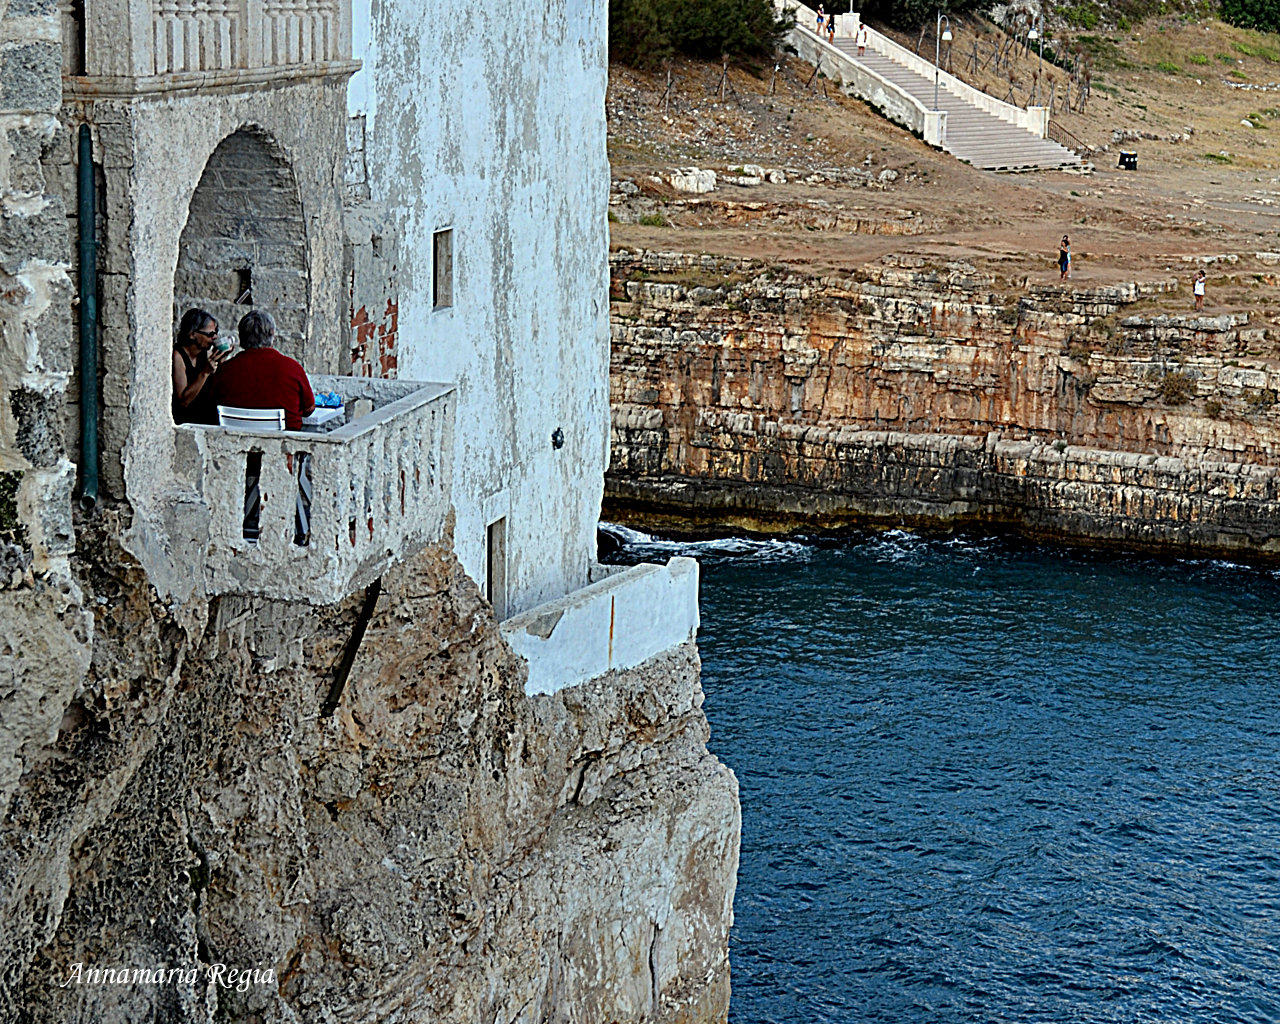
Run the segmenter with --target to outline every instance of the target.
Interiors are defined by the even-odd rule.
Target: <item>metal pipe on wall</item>
[[[96,260],[97,244],[96,208],[95,197],[96,187],[92,155],[91,131],[88,125],[81,125],[79,135],[78,170],[79,271],[78,277],[80,358],[79,371],[81,505],[90,509],[98,500],[98,308]]]

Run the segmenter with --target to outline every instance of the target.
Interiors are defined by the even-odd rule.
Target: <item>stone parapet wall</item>
[[[1158,311],[1174,282],[1158,280],[1087,289],[1002,280],[966,264],[890,258],[851,274],[819,278],[749,262],[674,254],[618,253],[613,256],[612,461],[607,487],[611,513],[657,515],[677,527],[682,506],[698,524],[766,529],[880,523],[1012,525],[1027,532],[1143,546],[1275,556],[1280,528],[1280,420],[1274,407],[1280,374],[1267,355],[1275,345],[1243,316],[1200,317]]]

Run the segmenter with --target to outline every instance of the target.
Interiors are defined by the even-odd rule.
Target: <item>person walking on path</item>
[[[1206,280],[1206,276],[1205,271],[1201,268],[1198,272],[1193,285],[1193,291],[1195,299],[1195,307],[1196,312],[1203,311],[1204,307]]]
[[[826,18],[824,6],[820,4],[817,13],[816,33],[821,36]]]
[[[1069,238],[1065,233],[1060,244],[1058,259],[1058,263],[1060,271],[1060,280],[1070,279],[1071,258]]]
[[[868,34],[866,25],[860,22],[856,39],[858,56],[864,56],[867,43]]]
[[[833,13],[827,18],[827,36],[829,44],[834,45],[835,25],[835,18],[837,16]]]

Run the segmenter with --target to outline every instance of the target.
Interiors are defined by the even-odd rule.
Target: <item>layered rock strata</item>
[[[211,604],[205,626],[189,636],[115,540],[125,527],[109,509],[95,527],[80,527],[89,556],[76,566],[95,620],[91,665],[67,665],[67,701],[51,740],[30,745],[9,798],[1,849],[3,965],[0,1019],[39,1022],[102,1021],[724,1021],[728,1003],[727,937],[736,869],[739,822],[734,777],[707,750],[696,649],[690,644],[635,668],[545,697],[523,696],[523,663],[503,644],[489,608],[451,554],[434,547],[388,575],[338,710],[326,719],[321,704],[360,607],[359,595],[332,609],[232,597]],[[160,982],[88,983],[90,969],[183,968],[193,974]],[[260,972],[246,987],[226,986],[217,966]],[[37,579],[29,600],[53,602]]]
[[[850,273],[818,277],[752,262],[675,254],[618,252],[613,255],[612,464],[607,483],[608,514],[681,530],[834,528],[860,524],[951,528],[968,524],[1014,528],[1030,534],[1129,547],[1280,559],[1280,439],[1275,404],[1280,381],[1265,331],[1240,314],[1210,317],[1166,312],[1176,281],[1159,279],[1093,288],[1004,280],[966,264],[893,257]]]

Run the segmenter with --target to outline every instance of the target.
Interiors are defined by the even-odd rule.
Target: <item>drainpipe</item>
[[[95,505],[98,497],[98,355],[97,351],[98,309],[96,255],[97,250],[94,171],[92,157],[91,133],[88,125],[81,125],[79,139],[78,189],[80,339],[80,446],[81,506],[88,509]]]

